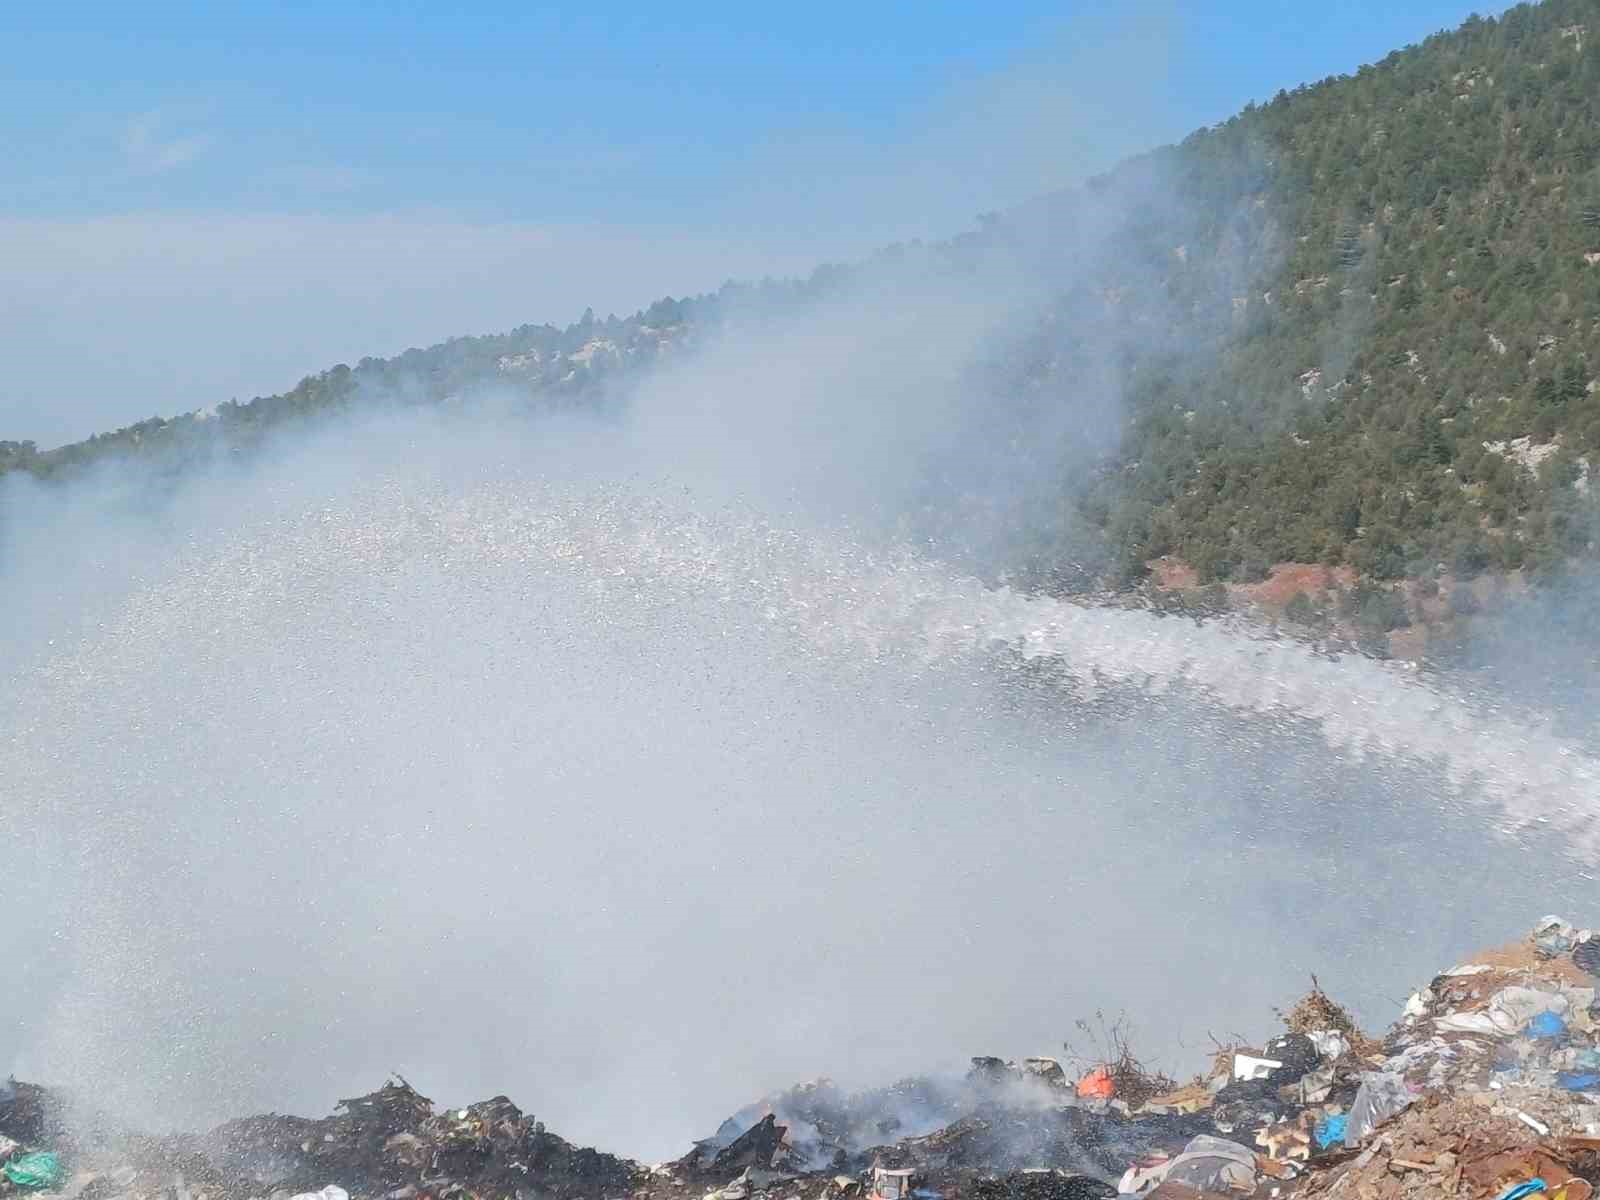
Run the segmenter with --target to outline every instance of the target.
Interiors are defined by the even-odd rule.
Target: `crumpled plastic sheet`
[[[1384,1061],[1384,1068],[1387,1073],[1404,1074],[1419,1064],[1431,1061],[1446,1063],[1453,1062],[1468,1048],[1477,1049],[1477,1043],[1463,1042],[1451,1043],[1442,1038],[1436,1037],[1407,1047]]]
[[[1331,1093],[1336,1077],[1336,1065],[1330,1062],[1314,1071],[1306,1073],[1295,1086],[1295,1098],[1302,1105],[1318,1104],[1326,1100]]]
[[[1184,1151],[1166,1163],[1141,1168],[1136,1174],[1131,1170],[1124,1178],[1131,1191],[1144,1192],[1163,1182],[1172,1181],[1208,1192],[1252,1192],[1256,1186],[1257,1172],[1255,1152],[1238,1143],[1209,1135],[1197,1135],[1185,1147]]]
[[[1336,1030],[1311,1031],[1307,1036],[1313,1044],[1320,1058],[1324,1060],[1336,1060],[1349,1051],[1350,1045],[1347,1039]]]
[[[1408,1107],[1414,1098],[1403,1076],[1388,1071],[1363,1074],[1361,1085],[1349,1111],[1344,1141],[1346,1149],[1354,1149],[1379,1126]]]

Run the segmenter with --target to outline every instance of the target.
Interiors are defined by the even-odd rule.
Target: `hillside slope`
[[[1166,152],[1191,198],[1212,217],[1203,253],[1225,254],[1229,227],[1254,206],[1253,235],[1276,238],[1279,262],[1230,298],[1234,329],[1212,370],[1185,378],[1153,355],[1131,375],[1132,421],[1124,449],[1125,471],[1098,493],[1105,526],[1133,563],[1174,552],[1208,578],[1258,579],[1274,561],[1347,562],[1365,574],[1387,579],[1448,564],[1456,573],[1557,563],[1567,556],[1593,554],[1594,510],[1587,500],[1588,456],[1600,447],[1596,354],[1600,349],[1600,7],[1591,0],[1548,0],[1429,39],[1350,76],[1284,94]],[[1197,248],[1172,246],[1175,278],[1193,267]],[[1240,166],[1253,157],[1259,164],[1259,184]]]
[[[1063,277],[1062,286],[982,377],[1001,417],[1078,403],[1087,387],[1116,390],[1124,423],[1115,447],[1090,468],[1062,453],[1056,484],[1034,507],[1004,569],[1035,586],[1128,585],[1145,578],[1153,559],[1181,563],[1198,583],[1261,581],[1276,562],[1342,564],[1369,581],[1522,570],[1537,579],[1596,555],[1600,513],[1589,477],[1600,449],[1600,0],[1549,0],[1440,34],[1350,75],[1294,90],[1072,190],[986,221],[981,231],[918,252],[950,271],[999,248],[1024,258],[1109,206],[1124,214],[1105,255]],[[331,369],[280,395],[137,425],[54,451],[0,441],[0,469],[56,478],[103,457],[131,455],[169,462],[225,444],[234,450],[281,423],[378,396],[386,402],[439,403],[492,379],[539,404],[596,404],[647,365],[708,333],[735,301],[777,313],[821,295],[871,265],[821,270],[809,280],[661,302],[630,318],[525,328]]]

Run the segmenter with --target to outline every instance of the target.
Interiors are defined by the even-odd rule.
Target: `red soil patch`
[[[1317,600],[1332,587],[1344,589],[1353,586],[1356,578],[1354,570],[1348,566],[1330,567],[1318,564],[1280,563],[1273,567],[1268,578],[1260,583],[1240,586],[1235,590],[1249,600],[1264,607],[1283,608],[1297,595],[1305,594]]]
[[[1199,585],[1198,573],[1195,569],[1180,560],[1166,557],[1152,560],[1145,565],[1150,569],[1154,585],[1164,590],[1182,590],[1193,589]]]

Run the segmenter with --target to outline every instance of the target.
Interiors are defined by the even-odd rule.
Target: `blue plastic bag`
[[[0,1170],[18,1188],[30,1190],[47,1190],[55,1188],[61,1183],[63,1172],[58,1156],[52,1152],[36,1152],[19,1155],[9,1160]]]
[[[1342,1113],[1328,1117],[1317,1123],[1314,1129],[1314,1136],[1319,1149],[1325,1149],[1344,1140],[1349,1116]]]
[[[1540,1040],[1553,1040],[1565,1037],[1568,1029],[1566,1022],[1557,1014],[1547,1010],[1532,1017],[1524,1031],[1530,1037]]]
[[[1557,1077],[1557,1082],[1559,1086],[1567,1090],[1585,1092],[1600,1089],[1600,1073],[1590,1072],[1583,1073],[1575,1072],[1558,1072]]]

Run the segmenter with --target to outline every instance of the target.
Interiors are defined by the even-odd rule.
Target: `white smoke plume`
[[[1124,1007],[1151,1039],[1145,1057],[1189,1068],[1210,1032],[1264,1024],[1313,971],[1378,1024],[1414,974],[1551,906],[1587,897],[1596,763],[1551,732],[1357,658],[1335,662],[1230,629],[1084,607],[988,585],[968,567],[1039,495],[1027,471],[1087,460],[1116,433],[1116,399],[1097,372],[1031,430],[1067,452],[1045,460],[1011,452],[1016,421],[973,376],[1038,299],[1041,281],[1006,256],[964,280],[893,271],[789,320],[740,319],[693,358],[646,381],[621,417],[526,417],[488,396],[458,413],[371,414],[282,440],[251,463],[222,462],[154,496],[116,469],[59,491],[10,486],[0,580],[18,615],[0,646],[0,841],[9,852],[0,899],[11,980],[0,1003],[0,1050],[19,1074],[73,1086],[146,1125],[205,1124],[253,1108],[321,1110],[397,1068],[441,1100],[507,1092],[565,1136],[644,1156],[675,1155],[751,1095],[825,1072],[853,1085],[962,1064],[972,1054],[1052,1053],[1080,1016]],[[1088,221],[1059,246],[1061,263],[1089,253],[1103,231]]]

